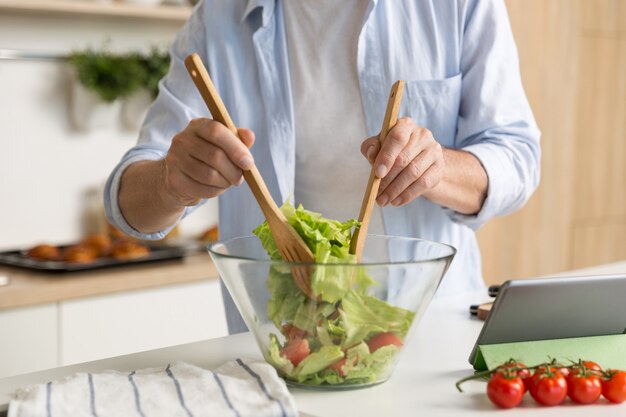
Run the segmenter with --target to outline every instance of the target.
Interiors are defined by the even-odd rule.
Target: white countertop
[[[474,381],[464,384],[464,393],[457,393],[454,382],[473,373],[467,359],[482,325],[480,321],[470,317],[468,311],[469,305],[485,301],[489,298],[482,292],[452,297],[440,298],[434,300],[405,347],[395,372],[389,381],[371,388],[338,392],[326,392],[291,389],[300,411],[313,416],[337,416],[384,417],[421,415],[426,416],[456,416],[479,415],[502,412],[491,404],[485,394],[486,385],[482,382]],[[96,372],[108,369],[127,371],[146,367],[161,366],[174,361],[184,361],[208,368],[214,368],[224,362],[238,357],[261,358],[261,354],[250,333],[238,335],[129,355],[7,378],[0,380],[0,410],[6,409],[9,394],[19,387],[61,378],[75,372]],[[604,415],[609,416],[626,416],[626,405],[611,405],[604,400],[589,406],[575,406],[568,400],[560,407],[540,407],[527,395],[520,407],[506,411],[507,417],[518,416],[557,416],[565,414],[572,416]],[[599,273],[626,272],[626,262],[599,267]],[[597,270],[585,270],[585,273],[593,273]],[[578,275],[578,271],[574,271],[569,275]]]

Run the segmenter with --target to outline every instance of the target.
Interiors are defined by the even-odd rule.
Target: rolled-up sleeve
[[[455,146],[476,156],[484,168],[488,177],[488,187],[487,196],[480,211],[475,215],[464,215],[449,210],[453,220],[464,224],[476,230],[492,217],[508,214],[522,207],[538,186],[540,175],[540,134],[522,86],[517,51],[504,2],[500,0],[476,0],[468,10],[465,26],[461,59],[462,85],[462,95]]]
[[[138,143],[124,155],[107,180],[104,192],[105,213],[110,223],[129,235],[144,239],[161,239],[176,225],[171,225],[167,229],[149,234],[139,232],[127,223],[120,209],[118,198],[121,180],[124,171],[133,163],[145,160],[160,160],[167,154],[173,136],[185,128],[192,118],[205,117],[210,113],[198,113],[205,108],[185,68],[184,59],[189,53],[198,52],[203,58],[205,32],[204,17],[204,2],[201,2],[187,22],[179,32],[170,50],[171,63],[168,73],[159,84],[159,94],[149,110],[140,131]],[[182,217],[194,210],[196,207],[187,207]]]

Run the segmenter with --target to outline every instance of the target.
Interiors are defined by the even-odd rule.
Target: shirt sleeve
[[[187,126],[193,118],[210,116],[208,110],[203,113],[206,108],[188,74],[184,64],[184,58],[195,51],[205,60],[205,42],[206,30],[203,21],[205,2],[201,2],[187,22],[179,32],[170,50],[171,63],[168,73],[159,84],[159,94],[149,110],[140,131],[138,143],[124,155],[107,180],[104,192],[105,213],[110,223],[129,235],[144,239],[161,239],[176,225],[174,224],[164,230],[148,234],[139,232],[127,223],[119,207],[118,197],[121,178],[126,168],[136,162],[144,160],[160,160],[166,155],[173,137]],[[182,218],[199,206],[186,208]]]
[[[489,177],[487,196],[480,211],[475,215],[465,215],[448,210],[454,221],[465,224],[475,230],[491,218],[511,213],[524,205],[538,185],[540,174],[540,134],[522,86],[517,51],[504,1],[498,0],[475,0],[468,9],[463,39],[461,63],[462,81],[462,94],[456,140],[456,147],[476,155]]]

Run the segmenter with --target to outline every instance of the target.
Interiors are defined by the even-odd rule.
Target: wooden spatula
[[[250,170],[244,170],[243,175],[258,203],[266,219],[278,249],[285,260],[291,262],[314,263],[315,259],[307,245],[290,224],[271,196],[264,181],[257,168],[253,166]],[[223,124],[234,134],[238,137],[238,132],[223,103],[200,57],[195,53],[188,56],[185,60],[186,67],[209,110],[214,120]],[[310,286],[310,272],[308,266],[293,266],[292,271],[295,282],[303,293],[311,298],[315,298]]]
[[[375,174],[375,166],[372,167],[362,203],[358,220],[361,222],[361,227],[355,230],[351,240],[350,253],[356,255],[357,262],[361,261],[364,246],[373,208],[380,184],[380,179]],[[385,114],[382,127],[379,136],[379,142],[382,145],[388,133],[396,124],[403,93],[405,82],[402,80],[398,80],[393,85],[391,89]]]

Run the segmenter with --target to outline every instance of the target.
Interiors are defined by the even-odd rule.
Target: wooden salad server
[[[285,261],[297,263],[314,263],[315,259],[313,254],[301,237],[290,224],[273,199],[257,167],[253,166],[250,170],[243,170],[243,176],[256,199],[266,219],[277,247]],[[204,100],[214,120],[220,122],[239,138],[238,132],[223,103],[201,59],[197,54],[193,53],[185,59],[185,65],[191,77]],[[312,299],[316,298],[310,287],[310,266],[297,266],[293,265],[292,270],[295,283],[305,295]]]
[[[350,253],[356,255],[357,262],[361,262],[361,259],[372,212],[379,189],[381,179],[375,175],[375,167],[373,164],[372,167],[362,203],[358,220],[361,222],[361,226],[355,230],[352,236],[350,247]],[[390,92],[387,106],[381,130],[379,134],[379,140],[381,147],[390,130],[394,127],[397,121],[399,109],[401,104],[405,82],[402,80],[398,80],[393,85]]]

